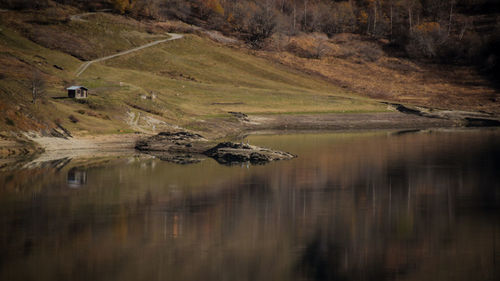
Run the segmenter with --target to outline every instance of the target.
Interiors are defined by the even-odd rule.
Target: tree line
[[[188,23],[200,25],[239,37],[257,48],[264,46],[269,37],[276,33],[292,36],[302,32],[321,32],[330,36],[345,32],[362,34],[375,39],[386,39],[390,45],[414,58],[430,59],[435,61],[457,63],[479,63],[487,70],[498,70],[500,43],[500,26],[493,20],[488,20],[488,15],[496,16],[500,12],[498,0],[97,0],[56,0],[61,3],[77,5],[85,9],[111,8],[116,12],[138,18],[159,19],[178,19]],[[27,7],[38,8],[50,0],[5,0],[6,5],[13,7]],[[474,17],[471,13],[481,14],[483,32],[476,31]]]
[[[186,22],[200,25],[238,36],[257,48],[263,46],[268,38],[277,33],[293,36],[300,32],[321,32],[330,36],[345,32],[362,34],[375,39],[386,39],[395,50],[403,51],[412,58],[425,59],[443,63],[474,63],[480,65],[484,70],[499,73],[500,25],[494,20],[500,12],[500,1],[496,0],[112,0],[115,10],[139,17],[154,18],[175,18]],[[482,25],[482,31],[475,30],[477,24]],[[476,23],[474,19],[479,19],[483,22]]]

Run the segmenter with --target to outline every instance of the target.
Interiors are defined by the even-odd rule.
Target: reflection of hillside
[[[210,161],[185,167],[150,159],[112,159],[107,164],[85,167],[87,182],[85,188],[74,190],[64,187],[70,164],[59,172],[43,170],[39,174],[48,174],[38,189],[30,188],[25,180],[17,189],[5,188],[0,191],[0,251],[0,277],[19,276],[8,280],[32,279],[103,280],[115,279],[128,280],[375,280],[395,279],[422,280],[473,280],[473,275],[481,272],[481,280],[493,279],[498,272],[494,264],[500,242],[500,230],[494,228],[499,216],[499,176],[496,172],[499,166],[498,134],[494,132],[468,132],[464,133],[411,134],[392,137],[384,134],[364,135],[328,135],[252,137],[250,141],[299,154],[299,159],[250,168],[224,167]],[[18,203],[11,208],[13,196]]]

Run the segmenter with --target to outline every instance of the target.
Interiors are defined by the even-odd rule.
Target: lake
[[[483,130],[388,131],[251,135],[246,139],[253,144],[286,151],[299,155],[297,159],[275,162],[262,166],[243,165],[223,166],[210,159],[191,165],[178,165],[135,153],[113,156],[56,160],[20,165],[0,172],[0,280],[212,280],[216,281],[231,280],[500,280],[500,130]]]

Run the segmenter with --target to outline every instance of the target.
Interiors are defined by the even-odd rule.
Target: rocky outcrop
[[[135,147],[142,152],[150,154],[162,160],[179,164],[189,164],[201,162],[204,156],[211,157],[221,164],[230,165],[249,162],[253,164],[264,164],[273,161],[289,159],[295,158],[296,156],[287,152],[277,151],[247,144],[239,143],[225,142],[217,144],[206,139],[200,135],[188,132],[162,132],[157,135],[138,141]]]
[[[215,159],[219,163],[227,165],[237,164],[245,162],[249,162],[253,164],[264,164],[272,161],[292,159],[298,156],[286,152],[278,151],[242,143],[223,142],[212,148],[204,152],[205,155]]]
[[[162,132],[154,136],[141,140],[137,142],[135,148],[140,151],[147,152],[164,152],[181,154],[184,153],[196,153],[201,154],[214,145],[199,134],[181,131],[179,132]]]

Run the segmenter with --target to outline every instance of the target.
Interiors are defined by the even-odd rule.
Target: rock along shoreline
[[[135,147],[138,151],[152,155],[164,161],[180,164],[190,164],[197,163],[203,160],[204,156],[212,158],[222,165],[235,165],[243,163],[250,163],[254,165],[262,165],[273,161],[294,159],[298,156],[287,152],[279,151],[247,144],[231,142],[225,142],[217,143],[209,140],[198,134],[182,131],[177,132],[162,132],[156,135],[138,141]]]

